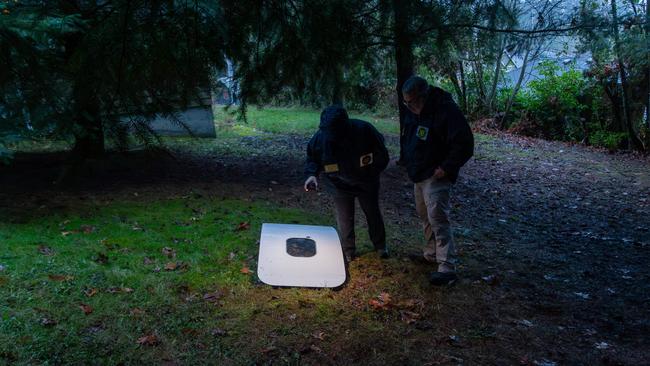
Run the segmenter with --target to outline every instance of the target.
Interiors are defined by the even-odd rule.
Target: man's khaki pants
[[[451,228],[449,219],[450,207],[450,198],[452,183],[446,179],[436,180],[433,176],[423,181],[414,184],[414,190],[416,206],[416,210],[422,221],[425,238],[427,241],[424,251],[424,256],[426,260],[438,264],[438,272],[455,272],[456,258]]]

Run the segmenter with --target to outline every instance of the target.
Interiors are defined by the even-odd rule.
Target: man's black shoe
[[[456,274],[452,272],[432,272],[429,277],[430,283],[435,286],[441,286],[450,285],[456,282],[458,278]]]
[[[385,259],[389,258],[389,253],[387,248],[382,248],[380,249],[376,249],[376,252],[380,259]]]

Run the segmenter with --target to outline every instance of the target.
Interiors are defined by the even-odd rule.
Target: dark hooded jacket
[[[368,191],[378,188],[380,174],[387,166],[389,159],[383,136],[370,123],[355,119],[349,119],[346,111],[341,107],[327,107],[322,113],[319,129],[308,143],[305,176],[316,176],[322,172],[332,185],[338,189],[349,192],[356,193]]]
[[[452,182],[456,182],[460,168],[473,156],[474,141],[472,132],[465,118],[449,93],[437,87],[429,87],[422,112],[418,116],[408,110],[405,119],[401,139],[403,159],[409,176],[412,181],[417,183],[431,177],[437,167],[441,167]]]

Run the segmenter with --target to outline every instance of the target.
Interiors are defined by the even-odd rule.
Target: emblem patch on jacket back
[[[369,153],[369,154],[362,155],[360,158],[360,167],[363,167],[372,164],[374,160],[373,157],[373,153]]]
[[[331,173],[338,172],[339,170],[338,164],[329,164],[324,166],[324,169],[326,173]]]
[[[426,140],[428,136],[429,128],[427,127],[422,126],[418,126],[416,133],[416,135],[419,139],[424,140]]]

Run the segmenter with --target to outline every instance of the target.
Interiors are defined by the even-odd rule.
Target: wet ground
[[[428,328],[409,335],[426,347],[426,339],[433,340],[438,349],[450,349],[449,357],[430,364],[512,364],[513,359],[522,365],[585,364],[637,365],[650,363],[650,160],[629,154],[613,154],[575,145],[520,138],[507,135],[481,136],[477,140],[475,156],[463,170],[454,188],[452,217],[459,248],[462,281],[449,294],[448,322],[438,327],[441,333],[426,334]],[[58,179],[65,156],[54,154],[18,156],[13,166],[0,168],[0,208],[13,220],[36,213],[41,207],[62,207],[91,196],[104,196],[116,199],[150,199],[194,191],[236,198],[273,201],[283,206],[322,211],[323,215],[332,215],[332,202],[325,192],[306,194],[302,189],[302,167],[305,136],[270,136],[240,138],[227,146],[195,150],[172,144],[171,154],[138,152],[112,155],[108,160],[89,162],[79,170],[81,177],[59,185],[52,183]],[[390,167],[383,175],[382,201],[395,268],[405,268],[421,278],[426,271],[407,261],[406,253],[417,249],[420,242],[411,185],[400,167]],[[455,329],[473,329],[460,338],[453,335]],[[388,142],[395,146],[397,138],[388,136]]]

